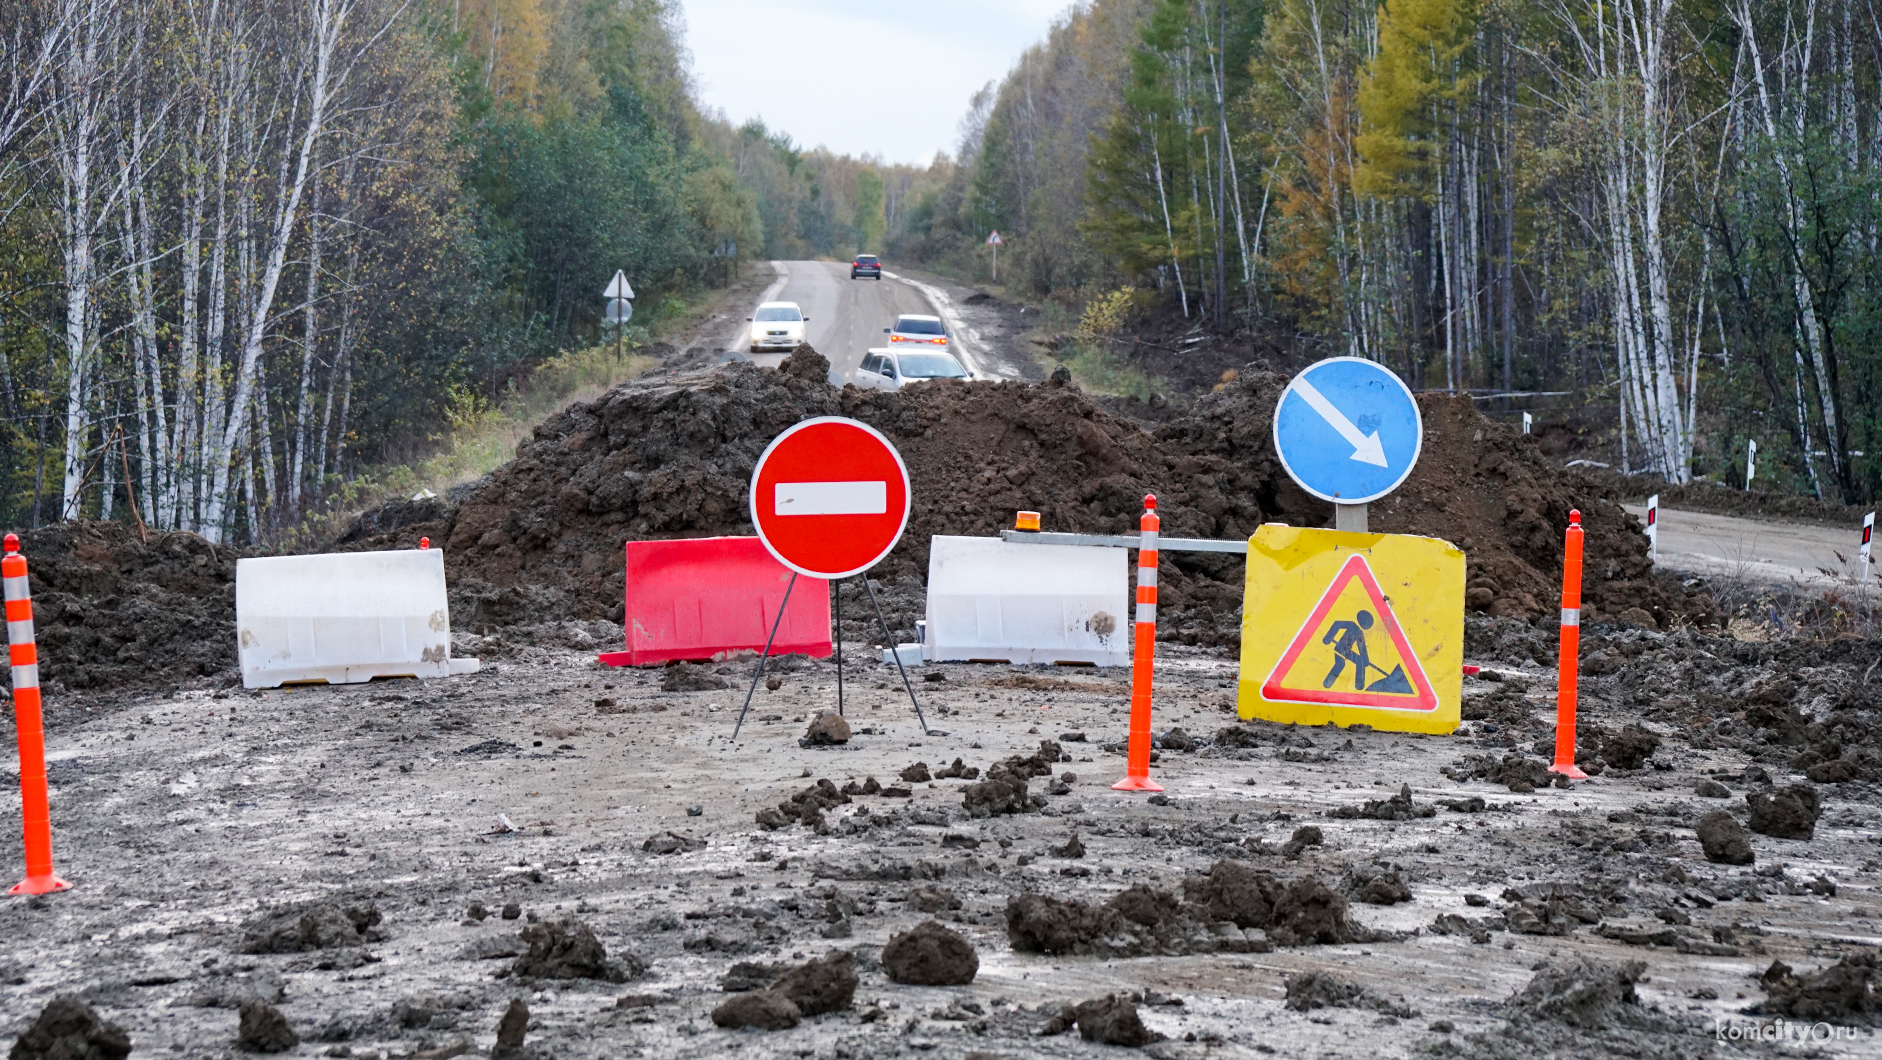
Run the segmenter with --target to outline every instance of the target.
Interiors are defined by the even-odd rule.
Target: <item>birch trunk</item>
[[[235,373],[231,410],[245,410],[253,397],[257,370],[275,293],[312,169],[313,159],[323,128],[334,85],[333,59],[338,39],[351,8],[347,0],[312,0],[309,11],[307,114],[293,162],[293,174],[271,220],[266,258],[243,334],[241,361]],[[210,453],[211,487],[205,510],[206,531],[217,541],[228,506],[232,456],[240,433],[239,415],[231,415]]]

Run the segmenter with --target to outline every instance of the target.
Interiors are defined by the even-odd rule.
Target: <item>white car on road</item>
[[[893,327],[884,329],[884,333],[889,335],[890,348],[905,347],[915,348],[928,347],[948,348],[951,336],[938,316],[902,314]]]
[[[898,390],[907,385],[932,379],[972,379],[973,375],[952,354],[940,349],[871,349],[855,373],[852,381],[857,387],[887,390]]]
[[[807,319],[796,302],[768,302],[760,305],[750,320],[749,348],[751,353],[793,350],[804,342]]]

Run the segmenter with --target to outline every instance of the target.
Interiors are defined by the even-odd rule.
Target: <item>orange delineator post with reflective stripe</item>
[[[49,803],[35,637],[27,563],[19,551],[18,536],[8,533],[4,539],[5,558],[0,560],[0,578],[3,582],[19,754],[26,878],[8,891],[8,895],[35,895],[68,889],[71,885],[53,873]]]
[[[1140,523],[1138,575],[1133,647],[1133,675],[1126,778],[1113,785],[1114,790],[1161,792],[1165,789],[1148,778],[1151,747],[1152,692],[1157,596],[1158,539],[1160,525],[1154,494],[1144,497],[1145,511]]]
[[[1583,531],[1578,510],[1571,510],[1566,530],[1558,671],[1558,716],[1554,762],[1548,770],[1573,779],[1585,779],[1587,775],[1576,766],[1576,715],[1577,711],[1579,634],[1583,559]]]

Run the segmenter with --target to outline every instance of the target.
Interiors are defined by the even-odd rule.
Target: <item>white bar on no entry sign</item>
[[[840,481],[836,482],[796,482],[776,483],[773,508],[779,516],[848,515],[864,515],[883,514],[887,512],[887,481]]]

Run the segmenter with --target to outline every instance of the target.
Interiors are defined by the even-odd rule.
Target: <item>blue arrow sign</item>
[[[1289,475],[1307,492],[1322,499],[1345,504],[1361,504],[1380,498],[1400,486],[1418,459],[1422,444],[1422,420],[1414,397],[1397,375],[1379,363],[1361,358],[1341,357],[1320,361],[1293,377],[1278,403],[1273,424],[1275,449]]]

